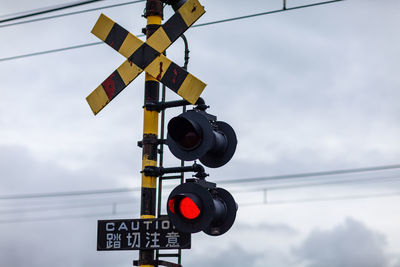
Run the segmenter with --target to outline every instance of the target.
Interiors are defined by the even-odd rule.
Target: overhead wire
[[[90,43],[79,45],[72,46],[68,47],[55,49],[37,52],[16,56],[5,58],[0,59],[0,62],[5,61],[13,60],[23,58],[34,56],[47,54],[51,53],[60,52],[68,50],[86,47],[102,44],[102,42],[93,42],[95,43]]]
[[[328,171],[312,172],[270,176],[258,177],[253,178],[253,177],[237,179],[219,180],[213,181],[219,184],[230,184],[230,185],[247,183],[275,181],[282,181],[290,179],[294,179],[299,182],[300,178],[306,179],[325,176],[329,176],[347,174],[358,174],[367,172],[386,171],[400,169],[400,165],[386,165],[384,166],[378,166],[361,168],[347,169],[341,169]],[[72,191],[60,192],[38,193],[26,194],[0,195],[0,200],[7,200],[48,198],[81,196],[94,195],[111,194],[132,192],[136,192],[140,191],[141,187],[128,187],[124,188],[103,189],[95,190]],[[324,185],[346,183],[366,182],[369,180],[376,180],[389,178],[390,179],[400,179],[397,175],[394,177],[379,177],[355,179],[344,179],[337,181],[321,181],[312,184],[308,183],[291,185],[278,185],[276,186],[272,185],[268,188],[275,189],[293,188],[316,185]]]
[[[400,182],[400,176],[397,175],[392,177],[377,177],[357,179],[348,179],[328,181],[311,182],[291,184],[287,183],[283,185],[271,185],[263,186],[259,185],[255,188],[248,188],[234,189],[230,190],[235,193],[258,192],[268,190],[268,191],[275,190],[296,189],[300,188],[317,187],[325,186],[346,185],[351,184],[358,185],[378,183],[384,183],[382,184],[392,183],[396,183]]]
[[[50,19],[58,18],[67,16],[80,14],[94,11],[112,8],[117,7],[134,4],[146,1],[147,0],[135,0],[137,1],[132,1],[121,3],[115,4],[99,7],[82,10],[66,13],[55,15],[44,17],[28,20],[21,21],[17,22],[0,25],[0,28],[4,28],[6,27],[18,25],[35,22],[42,21]],[[73,49],[75,48],[70,48]]]
[[[272,181],[294,179],[294,181],[298,181],[298,180],[312,177],[316,177],[345,174],[357,174],[369,172],[397,170],[400,169],[400,165],[386,165],[384,166],[379,166],[348,169],[342,169],[327,171],[313,172],[290,174],[284,175],[268,176],[252,178],[247,178],[227,180],[221,180],[213,181],[219,184],[226,184],[249,183],[265,181]],[[97,195],[121,193],[140,191],[142,187],[132,187],[128,188],[117,188],[111,189],[89,190],[76,191],[56,192],[42,193],[22,194],[0,195],[0,200],[12,200],[31,199],[65,197],[80,196]],[[335,181],[322,181],[327,184],[334,182]],[[377,178],[369,178],[373,180]],[[345,181],[352,180],[350,179]],[[397,178],[397,176],[393,178]]]
[[[328,175],[349,174],[353,174],[369,172],[392,170],[399,169],[400,165],[388,165],[382,166],[361,168],[326,171],[322,172],[314,172],[293,174],[274,176],[269,176],[253,178],[246,178],[230,180],[220,180],[214,181],[218,184],[224,184],[233,185],[239,183],[251,183],[255,181],[261,182],[262,181],[275,181],[293,179],[297,182],[302,179],[315,178]],[[32,199],[55,198],[65,197],[84,196],[95,195],[114,194],[134,192],[139,192],[141,188],[139,187],[131,187],[127,188],[119,188],[109,189],[93,190],[58,192],[24,194],[4,195],[0,195],[0,200],[17,200]],[[345,178],[341,178],[341,180],[327,180],[310,183],[293,184],[275,185],[270,185],[267,187],[259,187],[253,190],[249,189],[236,190],[235,192],[241,193],[242,192],[252,192],[266,190],[266,189],[271,190],[288,189],[305,187],[318,186],[332,185],[352,183],[362,183],[387,182],[396,181],[400,179],[396,174],[394,177],[384,177],[380,176],[378,177],[353,179],[355,177]]]
[[[24,209],[0,209],[0,214],[30,214],[38,212],[43,214],[39,217],[17,218],[0,220],[0,224],[8,223],[23,222],[45,221],[52,220],[77,219],[98,216],[118,215],[122,213],[116,211],[117,205],[130,204],[134,199],[117,200],[109,199],[109,202],[84,203],[83,199],[81,203],[72,205],[65,204],[56,206],[28,207],[24,206]],[[269,201],[264,197],[264,201],[258,202],[243,202],[239,201],[240,206],[246,206],[272,204],[284,204],[341,200],[386,197],[399,195],[400,193],[396,192],[392,193],[359,195],[350,195],[329,197],[317,198],[297,199]],[[274,189],[283,189],[305,187],[323,185],[329,185],[349,183],[388,182],[388,179],[394,179],[398,182],[400,177],[383,177],[381,176],[369,178],[359,178],[355,179],[351,175],[347,180],[331,181],[324,181],[312,183],[289,185],[274,187],[258,188],[255,190],[244,190],[239,193],[262,191]],[[36,197],[43,198],[51,197],[82,196],[94,195],[110,193],[121,193],[135,191],[139,191],[141,188],[125,188],[121,189],[101,190],[74,191],[68,192],[60,192],[40,194],[30,194],[6,196],[6,199],[18,199],[19,197],[31,199]],[[319,173],[328,174],[326,173],[357,174],[362,174],[366,172],[380,172],[397,169],[400,166],[393,165],[342,170],[338,170],[321,172],[309,172],[309,177],[303,175],[299,177],[300,174],[285,175],[295,178],[289,181],[297,181],[314,176],[313,175]],[[74,214],[67,216],[49,216],[44,212],[57,211],[69,209],[81,209],[95,207],[103,207],[108,206],[112,207],[112,212],[108,213],[83,214],[79,215]]]
[[[15,17],[17,16],[30,14],[30,16],[34,16],[33,13],[42,11],[49,10],[66,6],[68,4],[59,4],[51,6],[46,6],[32,9],[28,10],[17,11],[17,12],[5,14],[0,15],[0,18],[12,18],[19,19]],[[69,3],[71,4],[76,3],[78,2],[72,2],[74,3]],[[85,2],[87,1],[82,1]],[[51,10],[50,12],[52,12]]]
[[[338,2],[344,1],[346,0],[330,0],[332,1],[327,1],[309,4],[300,6],[292,7],[287,8],[287,7],[281,9],[269,11],[242,16],[214,21],[197,24],[191,27],[194,27],[192,28],[204,26],[228,22],[245,19],[261,16],[266,15],[283,12],[288,11],[316,6]]]
[[[192,28],[207,26],[211,25],[216,24],[251,18],[254,17],[266,15],[276,13],[311,7],[328,4],[345,1],[346,0],[334,0],[330,1],[327,1],[294,7],[278,9],[278,10],[269,11],[258,13],[242,16],[235,17],[226,19],[212,21],[204,23],[198,24],[193,25]],[[104,44],[104,42],[96,42],[92,43],[78,45],[65,47],[56,49],[48,50],[10,57],[0,58],[0,62],[8,61],[18,59],[34,56],[47,54],[52,53],[59,52],[76,49],[91,46],[97,45]],[[143,35],[138,35],[138,37],[145,36]]]
[[[32,10],[31,11],[19,12],[20,13],[29,13],[12,17],[0,20],[0,23],[2,23],[21,19],[45,14],[53,12],[80,6],[90,4],[97,2],[103,1],[105,0],[87,0],[85,1],[75,2],[71,4],[53,6],[40,9]],[[7,16],[11,16],[9,15],[4,15]]]
[[[138,199],[131,198],[131,199],[122,200],[105,202],[104,201],[100,202],[90,203],[82,203],[68,204],[48,206],[30,207],[26,207],[26,205],[25,204],[23,208],[1,209],[0,210],[0,214],[6,214],[25,213],[40,212],[45,211],[58,210],[77,209],[77,208],[81,209],[97,207],[102,207],[106,206],[119,205],[130,204]]]
[[[350,169],[346,169],[327,171],[315,172],[305,173],[301,173],[284,175],[268,176],[251,178],[235,179],[230,179],[215,181],[217,183],[224,184],[228,183],[231,184],[235,183],[252,182],[258,182],[265,181],[278,180],[308,177],[327,176],[343,174],[360,173],[364,172],[379,171],[387,170],[400,169],[400,164],[396,164],[394,165],[378,166],[362,168]]]
[[[29,199],[33,198],[66,197],[74,196],[89,195],[109,194],[116,193],[122,193],[136,191],[140,191],[141,187],[136,187],[134,188],[118,188],[114,189],[94,190],[79,191],[61,192],[42,193],[38,194],[28,194],[10,195],[6,195],[0,196],[0,200],[15,199]]]
[[[1,200],[29,200],[29,206],[27,202],[20,203],[23,208],[13,206],[11,209],[9,205],[0,207],[0,214],[17,216],[20,214],[29,215],[28,218],[8,218],[0,221],[0,224],[6,223],[27,222],[55,220],[76,219],[98,216],[118,215],[122,213],[116,210],[118,206],[130,204],[136,200],[135,198],[116,199],[110,198],[107,200],[104,199],[100,202],[88,202],[87,199],[76,199],[80,202],[58,204],[52,200],[51,205],[42,204],[41,206],[31,206],[33,199],[45,199],[61,197],[65,200],[65,197],[80,196],[96,196],[100,194],[114,194],[114,197],[122,193],[140,191],[139,187],[124,188],[97,190],[76,191],[64,192],[56,192],[36,194],[25,194],[0,196]],[[267,201],[266,194],[272,190],[278,190],[319,186],[328,186],[351,183],[356,184],[399,182],[400,178],[398,175],[386,177],[381,177],[381,172],[394,170],[400,167],[396,165],[381,166],[320,172],[313,172],[293,174],[282,176],[293,178],[291,179],[284,179],[285,183],[307,180],[305,184],[290,184],[274,186],[274,185],[252,189],[235,190],[231,192],[242,193],[249,193],[260,192],[264,194],[264,201],[258,202],[243,202],[239,201],[240,206],[246,206],[272,204],[280,204],[299,203],[353,199],[374,198],[400,195],[396,192],[377,194],[336,196],[332,197],[314,198],[289,200]],[[95,208],[98,207],[110,207],[112,211],[109,213],[102,213],[61,216],[57,215],[49,216],[49,212],[54,212],[71,209],[80,209]],[[309,183],[309,178],[321,178],[317,174],[341,175],[349,173],[353,175],[346,178],[336,177],[330,178],[327,182],[326,180],[312,183]],[[354,177],[355,174],[365,174],[365,172],[376,172],[380,172],[378,177]],[[266,178],[275,178],[267,181],[272,182],[276,182],[276,176],[263,177]],[[41,213],[41,217],[31,216],[35,213]],[[246,179],[240,179],[242,185]],[[246,178],[251,181],[254,178]]]
[[[109,216],[115,214],[111,212],[107,213],[94,213],[88,214],[72,215],[64,216],[66,215],[58,216],[44,216],[28,218],[23,218],[19,219],[15,218],[11,219],[0,219],[0,224],[14,223],[27,222],[49,221],[57,220],[78,219],[91,218],[96,217]]]
[[[395,192],[391,193],[376,194],[354,195],[348,195],[333,197],[316,198],[308,199],[303,199],[281,200],[277,201],[257,202],[243,203],[239,203],[240,207],[267,205],[292,204],[298,204],[312,202],[324,202],[331,201],[352,200],[365,199],[378,198],[395,197],[400,196],[400,192]],[[88,218],[97,218],[106,216],[128,214],[132,214],[132,211],[126,211],[122,212],[97,213],[87,214],[53,216],[44,216],[28,218],[1,219],[0,224],[18,223],[29,222],[45,221],[62,220],[81,219]]]
[[[284,200],[275,201],[257,202],[241,203],[240,206],[248,206],[267,205],[288,204],[304,203],[311,202],[321,202],[330,201],[349,200],[354,199],[352,200],[363,199],[380,198],[400,196],[400,192],[395,192],[391,193],[374,194],[354,195],[346,195],[333,197],[313,198],[298,199]]]

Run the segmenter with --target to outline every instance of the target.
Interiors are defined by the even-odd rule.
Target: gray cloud
[[[184,265],[196,267],[205,266],[228,266],[232,267],[249,266],[256,266],[257,262],[264,256],[260,253],[250,252],[245,250],[237,245],[232,245],[216,252],[214,251],[209,251],[201,255],[196,255],[197,260],[192,260],[188,257],[187,263],[183,263]]]
[[[307,267],[335,267],[339,266],[346,267],[381,267],[388,266],[388,257],[385,252],[386,242],[384,235],[368,228],[362,223],[353,219],[348,219],[341,225],[336,227],[331,230],[314,230],[299,247],[294,250],[295,254],[305,263]]]
[[[0,266],[13,266],[17,267],[29,265],[34,267],[45,266],[88,266],[88,264],[99,266],[116,266],[132,261],[132,255],[130,258],[115,254],[99,254],[96,250],[96,237],[97,219],[137,217],[139,213],[139,207],[137,199],[138,194],[113,194],[48,198],[0,200]],[[63,167],[52,161],[40,161],[24,147],[8,145],[9,146],[0,145],[1,195],[11,195],[25,193],[63,192],[67,191],[88,190],[96,188],[100,189],[115,187],[115,181],[105,173],[84,169],[74,171]],[[116,206],[117,214],[112,215],[112,203],[122,201],[126,202]]]
[[[239,233],[241,233],[244,231],[263,232],[265,232],[269,234],[273,234],[281,236],[286,235],[290,235],[292,236],[298,234],[298,231],[292,227],[288,225],[281,223],[274,224],[272,223],[266,223],[264,222],[256,225],[252,225],[243,223],[236,224],[232,227]]]
[[[55,192],[74,190],[78,188],[81,190],[89,189],[94,189],[96,184],[105,184],[109,183],[114,185],[114,182],[110,183],[109,172],[105,169],[100,169],[96,171],[92,169],[71,170],[63,167],[53,161],[47,160],[42,161],[35,158],[34,154],[24,147],[20,146],[4,145],[0,145],[0,165],[2,182],[2,186],[0,190],[1,194],[5,194],[27,192],[32,193]],[[104,187],[100,185],[99,189]]]
[[[0,266],[6,266],[21,267],[29,265],[33,267],[46,266],[57,266],[61,267],[74,266],[78,267],[93,266],[109,267],[110,266],[128,266],[131,261],[138,257],[133,253],[100,253],[96,251],[96,219],[81,219],[77,220],[55,221],[10,224],[6,225],[2,224],[1,227],[9,231],[1,231],[2,242],[0,242]]]
[[[397,257],[397,261],[396,259],[393,265],[393,267],[400,267],[400,258]]]

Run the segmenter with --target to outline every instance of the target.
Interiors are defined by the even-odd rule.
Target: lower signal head
[[[213,187],[207,187],[195,182],[187,182],[176,187],[171,193],[167,202],[167,211],[169,218],[172,223],[179,231],[193,233],[204,231],[206,234],[215,236],[224,234],[226,232],[230,229],[234,222],[236,217],[237,205],[230,193],[224,189]]]

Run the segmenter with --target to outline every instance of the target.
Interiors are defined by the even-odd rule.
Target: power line
[[[28,194],[10,195],[6,195],[0,196],[0,200],[22,199],[44,198],[63,197],[79,196],[84,195],[97,195],[102,194],[123,193],[136,191],[140,191],[141,187],[137,187],[133,188],[119,188],[115,189],[93,190],[81,191],[59,192],[44,193],[34,194]]]
[[[111,199],[109,202],[81,203],[59,205],[53,206],[29,207],[19,208],[0,210],[0,214],[13,214],[39,212],[47,212],[53,210],[59,210],[83,208],[108,206],[112,206],[113,214],[120,214],[116,212],[117,205],[120,205],[132,203],[135,199],[115,200]],[[262,188],[258,188],[255,190],[242,190],[237,192],[240,193],[253,192],[257,191],[264,192],[264,196],[267,191],[278,189],[284,189],[304,187],[326,185],[330,185],[348,183],[360,183],[383,182],[398,182],[399,177],[395,176],[396,177],[378,177],[358,179],[322,182],[279,186]],[[370,198],[393,196],[399,195],[400,193],[386,193],[382,194],[364,195],[354,196],[354,195],[334,197],[316,198],[278,201],[267,201],[266,196],[262,203],[240,203],[241,206],[273,204],[279,204],[298,203],[340,200]],[[66,196],[93,195],[111,193],[118,193],[135,191],[139,191],[141,189],[139,188],[128,188],[105,190],[77,191],[56,193],[35,194],[6,196],[7,199],[26,198],[36,198]],[[0,220],[0,223],[24,222],[53,220],[70,219],[82,218],[87,217],[98,216],[101,214],[85,215],[59,216],[52,216],[48,217],[44,216],[13,220],[13,219]],[[360,173],[367,171],[381,171],[393,169],[397,165],[390,165],[393,167],[387,166],[373,167],[353,169],[330,171],[329,173],[333,172]],[[299,173],[291,175],[298,177]],[[320,172],[316,172],[311,174],[322,173]],[[305,178],[309,177],[301,177]]]
[[[44,51],[32,53],[18,56],[16,56],[5,58],[0,59],[0,62],[23,58],[28,57],[34,56],[47,54],[51,53],[60,52],[68,50],[75,49],[92,46],[102,44],[102,42],[96,42],[94,43],[90,43],[79,45],[72,46],[68,47],[55,49],[51,50]]]
[[[400,181],[400,177],[396,176],[398,177],[378,177],[365,179],[349,180],[335,181],[331,181],[316,183],[297,184],[293,185],[273,186],[268,188],[269,190],[273,190],[292,189],[306,187],[324,186],[333,185],[354,184],[361,184],[382,183],[395,183]]]
[[[193,27],[198,27],[216,24],[233,21],[255,17],[266,15],[283,12],[288,11],[316,6],[338,2],[344,1],[346,0],[331,0],[333,1],[328,1],[316,3],[305,5],[287,8],[277,9],[279,10],[267,11],[263,12],[249,15],[242,16],[231,18],[215,21],[203,23],[192,26]]]
[[[45,17],[28,20],[12,23],[1,25],[0,24],[0,28],[2,28],[12,26],[29,23],[41,21],[51,19],[63,17],[67,16],[80,14],[99,10],[117,7],[133,4],[146,1],[147,0],[135,0],[137,1],[132,1],[116,4],[105,6],[94,8],[77,11],[68,13],[61,14]]]
[[[386,166],[369,167],[363,168],[349,169],[337,170],[317,172],[303,173],[283,175],[270,176],[262,177],[251,178],[235,179],[216,181],[214,182],[221,184],[243,183],[254,182],[277,180],[308,177],[327,176],[342,174],[357,173],[388,170],[399,169],[400,165],[388,165]]]
[[[137,200],[136,198],[133,198],[129,199],[123,200],[104,202],[99,202],[83,204],[84,203],[78,203],[66,205],[47,206],[31,207],[26,207],[24,204],[24,208],[4,209],[5,210],[0,209],[0,214],[5,214],[26,213],[39,212],[59,210],[77,209],[81,209],[97,207],[101,207],[118,205],[122,205],[131,204]]]
[[[89,0],[87,1],[76,2],[72,4],[54,6],[46,8],[45,10],[33,10],[24,12],[22,13],[30,12],[30,13],[13,17],[1,20],[0,19],[0,23],[2,23],[21,19],[30,17],[44,14],[62,10],[70,8],[76,7],[93,3],[103,1],[105,0]]]
[[[350,169],[334,170],[330,171],[314,172],[291,174],[286,175],[270,176],[252,178],[248,178],[227,180],[213,181],[219,184],[226,184],[249,183],[264,181],[281,180],[294,179],[324,176],[343,174],[366,173],[364,172],[382,171],[400,169],[400,165],[387,165],[385,166],[380,166],[360,168]],[[0,195],[0,200],[32,199],[39,198],[69,197],[73,196],[92,195],[104,194],[123,193],[136,191],[140,191],[141,187],[133,187],[131,188],[119,188],[113,189],[91,190],[80,191],[58,192],[28,194]]]
[[[259,202],[247,203],[239,203],[240,207],[267,205],[291,204],[295,204],[313,202],[320,202],[333,201],[348,200],[367,199],[376,198],[395,197],[400,195],[400,192],[395,192],[393,193],[376,194],[360,195],[349,195],[334,197],[315,198],[303,199],[284,200],[276,201]],[[82,219],[86,218],[108,216],[113,215],[132,214],[132,212],[123,211],[125,212],[96,213],[90,214],[73,215],[63,216],[54,216],[44,217],[44,216],[28,218],[20,219],[10,219],[0,220],[0,224],[14,223],[31,222],[46,221],[59,220]]]
[[[16,12],[10,14],[6,14],[0,15],[0,18],[6,18],[15,17],[17,16],[30,14],[47,10],[52,9],[63,7],[67,6],[65,5],[67,4],[59,4],[57,5],[49,6],[45,7],[37,8],[29,10],[22,11]],[[18,18],[14,18],[12,19],[16,19]],[[74,4],[76,3],[75,1]],[[84,2],[86,2],[85,0]]]
[[[236,17],[208,22],[191,26],[194,28],[199,27],[228,22],[259,16],[288,11],[310,7],[339,2],[346,0],[331,0],[333,1],[328,1],[317,3],[306,5],[299,6],[288,8],[278,9],[280,10],[269,11],[243,16]],[[104,44],[103,42],[92,43],[72,46],[57,49],[49,50],[22,55],[9,57],[5,58],[0,58],[0,62],[1,62],[34,56],[64,51],[91,46],[95,45]],[[137,37],[143,36],[142,34]]]
[[[114,215],[114,213],[109,212],[111,213],[98,213],[86,214],[78,215],[58,216],[53,216],[43,217],[45,216],[20,219],[12,219],[0,220],[0,224],[14,223],[27,222],[32,222],[47,221],[58,220],[75,219],[79,219],[97,217],[107,216]]]
[[[45,211],[56,210],[63,210],[67,209],[84,208],[120,205],[129,204],[133,203],[137,199],[133,198],[119,200],[110,199],[107,201],[88,203],[86,201],[78,203],[70,204],[66,204],[51,206],[45,205],[47,206],[31,207],[26,207],[25,202],[23,208],[4,209],[0,209],[0,214],[23,213],[41,212]],[[267,192],[273,190],[278,190],[299,188],[306,187],[322,186],[342,184],[362,184],[395,182],[399,182],[400,177],[396,176],[397,177],[377,177],[364,179],[332,181],[326,182],[310,183],[290,185],[278,186],[270,186],[262,188],[236,190],[232,191],[238,193],[242,193]],[[140,188],[132,188],[132,191],[138,192]]]
[[[249,188],[233,190],[232,192],[238,193],[255,192],[276,190],[293,189],[308,187],[328,186],[331,185],[355,184],[360,184],[383,183],[393,183],[400,182],[400,178],[397,174],[396,176],[386,177],[377,177],[357,179],[348,179],[334,180],[315,182],[298,183],[294,184],[272,185],[268,185],[261,188],[259,184],[256,188]]]
[[[298,199],[289,200],[271,201],[261,202],[245,203],[241,203],[240,206],[247,206],[266,205],[287,204],[303,203],[310,202],[320,202],[329,201],[350,200],[362,199],[379,198],[390,197],[399,196],[400,192],[396,192],[392,193],[375,194],[357,195],[349,195],[333,197],[316,198]]]

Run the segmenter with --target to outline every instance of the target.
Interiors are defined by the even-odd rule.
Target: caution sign
[[[138,219],[116,220],[98,220],[97,250],[100,251],[123,250],[139,250],[170,249],[190,249],[191,245],[191,233],[178,232],[166,216],[165,218],[149,219]]]
[[[189,0],[178,9],[178,10],[166,23],[162,25],[144,42],[102,13],[91,32],[127,59],[105,80],[86,98],[89,105],[95,115],[124,89],[131,82],[142,72],[144,71],[192,104],[195,104],[200,95],[205,88],[206,84],[161,54],[176,40],[196,21],[205,13],[203,6],[196,0]]]

